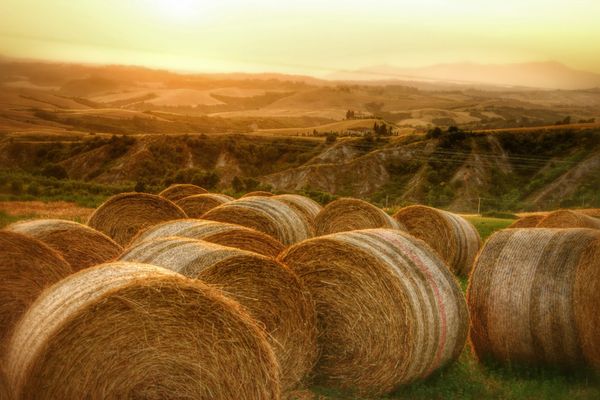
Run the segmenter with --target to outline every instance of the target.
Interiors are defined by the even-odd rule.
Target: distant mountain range
[[[600,88],[600,74],[573,69],[558,62],[550,61],[546,62],[516,63],[512,64],[488,64],[466,63],[439,64],[421,68],[404,68],[387,65],[375,66],[352,71],[341,72],[329,75],[327,79],[350,81],[371,81],[375,80],[386,81],[394,80],[405,81],[409,80],[447,82],[462,84],[469,84],[496,85],[500,86],[571,90]]]

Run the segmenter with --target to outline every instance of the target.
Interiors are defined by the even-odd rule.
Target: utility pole
[[[477,214],[480,215],[481,215],[481,198],[479,195],[478,199],[478,203]]]

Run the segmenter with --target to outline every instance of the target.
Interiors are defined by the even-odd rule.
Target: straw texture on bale
[[[226,298],[216,289],[163,268],[141,264],[116,262],[93,267],[79,272],[58,283],[42,294],[20,321],[11,340],[7,361],[7,376],[17,399],[240,399],[279,399],[279,368],[262,331],[236,302]]]
[[[207,190],[199,186],[191,184],[173,184],[166,189],[159,193],[159,197],[160,196],[171,201],[175,202],[189,196],[200,194],[205,194],[209,192]]]
[[[564,367],[578,367],[586,362],[600,369],[600,313],[600,231],[589,229],[540,229],[507,229],[493,234],[487,241],[477,259],[469,281],[467,295],[472,321],[470,340],[478,357],[483,360],[493,359],[500,363]]]
[[[321,205],[315,201],[305,196],[298,195],[292,194],[286,194],[282,195],[278,195],[273,197],[275,199],[283,202],[294,208],[300,212],[310,221],[314,224],[316,217],[323,209]]]
[[[132,241],[132,245],[136,244],[142,241],[150,240],[165,237],[183,237],[202,240],[213,243],[249,251],[271,257],[275,257],[283,251],[285,247],[281,242],[271,236],[253,229],[245,227],[240,225],[220,222],[196,219],[186,219],[182,220],[170,221],[156,225],[142,232]]]
[[[365,201],[351,198],[343,198],[329,203],[317,216],[315,222],[317,236],[325,235],[333,233],[364,229],[383,228],[404,230],[403,226],[393,218],[379,208]]]
[[[17,321],[44,289],[72,273],[72,269],[60,254],[38,240],[18,233],[6,231],[0,231],[0,359],[4,349],[6,341]]]
[[[311,294],[316,307],[319,334],[318,341],[320,357],[314,372],[319,383],[344,388],[371,395],[383,394],[399,386],[425,377],[457,357],[463,349],[468,329],[468,316],[464,297],[454,277],[437,254],[421,241],[402,231],[386,229],[374,229],[339,233],[307,240],[288,249],[278,258],[296,272]]]
[[[519,218],[518,220],[511,224],[508,228],[532,228],[536,227],[541,220],[546,217],[546,214],[534,214]]]
[[[122,247],[104,234],[85,225],[71,221],[52,219],[43,219],[14,223],[4,229],[20,233],[37,239],[43,242],[55,251],[59,252],[75,271],[116,259],[122,252]]]
[[[274,196],[274,194],[270,192],[264,191],[254,191],[245,194],[240,198],[255,197],[270,197]]]
[[[6,377],[1,366],[0,367],[0,400],[10,400],[12,399],[12,395],[10,390],[9,389]]]
[[[575,211],[565,210],[558,210],[560,211],[555,211],[549,214],[538,223],[537,227],[542,228],[583,228],[600,229],[600,219],[595,218]]]
[[[120,260],[147,263],[167,268],[192,278],[196,278],[218,287],[246,308],[251,315],[264,326],[271,344],[282,370],[282,388],[292,389],[303,379],[312,368],[316,360],[316,323],[313,305],[298,278],[289,268],[271,258],[238,249],[218,245],[194,239],[171,237],[142,242],[126,250]]]
[[[467,275],[470,270],[481,244],[481,239],[477,230],[469,221],[455,214],[446,211],[424,206],[417,205],[402,208],[393,217],[402,224],[410,234],[422,240],[435,250],[447,264],[453,272],[459,275]]]
[[[96,209],[87,222],[89,226],[106,234],[121,246],[126,246],[139,231],[155,224],[171,220],[187,218],[185,212],[171,201],[159,196],[140,193],[123,193],[110,198]]]
[[[175,202],[180,207],[184,210],[188,217],[193,218],[200,218],[208,211],[220,205],[235,200],[231,196],[220,194],[207,193],[209,194],[200,194],[186,197]]]
[[[285,245],[289,245],[314,236],[314,226],[305,218],[303,214],[283,202],[267,197],[249,197],[226,203],[207,212],[203,217],[204,219],[237,224],[251,228],[267,234],[275,238]]]

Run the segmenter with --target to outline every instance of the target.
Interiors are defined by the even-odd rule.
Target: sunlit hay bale
[[[402,224],[410,234],[422,240],[430,246],[438,253],[454,273],[458,275],[467,275],[470,270],[481,244],[481,239],[477,230],[470,222],[458,215],[446,211],[424,206],[416,205],[402,208],[393,217]]]
[[[10,225],[5,229],[35,238],[43,242],[54,250],[60,253],[71,266],[74,271],[86,268],[116,259],[122,252],[122,247],[104,234],[85,225],[71,221],[52,219],[43,219],[15,223]]]
[[[6,360],[8,378],[17,399],[238,399],[279,399],[279,369],[273,353],[262,331],[238,303],[223,296],[220,291],[205,284],[159,267],[141,264],[117,262],[83,270],[56,284],[42,294],[20,321],[11,340]]]
[[[112,197],[99,206],[89,218],[88,225],[93,228],[106,234],[121,246],[126,246],[140,230],[165,221],[187,218],[185,212],[171,201],[156,195],[140,193],[124,193]]]
[[[464,297],[453,275],[435,252],[423,242],[402,231],[386,228],[338,233],[310,239],[293,246],[280,255],[279,259],[295,271],[311,294],[316,306],[319,336],[318,343],[321,356],[315,368],[317,383],[353,390],[363,394],[378,395],[389,392],[398,386],[424,378],[456,358],[464,348],[468,327],[468,316]]]
[[[533,214],[521,218],[511,224],[508,228],[532,228],[536,227],[541,220],[546,217],[547,214]]]
[[[192,195],[179,200],[175,202],[175,203],[184,210],[188,217],[193,218],[200,218],[208,211],[220,205],[234,200],[235,199],[227,195],[208,193],[206,194]]]
[[[73,272],[70,266],[60,254],[38,240],[18,233],[6,231],[0,231],[0,359],[7,340],[16,322],[45,288],[64,278]]]
[[[578,212],[567,210],[558,210],[560,211],[555,211],[549,214],[538,223],[537,228],[583,228],[600,229],[600,219],[595,218]]]
[[[151,227],[144,231],[140,232],[132,242],[133,245],[143,241],[166,237],[171,237],[175,236],[202,240],[213,243],[249,251],[271,257],[275,257],[283,251],[285,246],[271,236],[253,229],[239,225],[220,222],[197,219],[186,219],[184,220],[169,221]]]
[[[266,197],[249,197],[226,203],[207,212],[203,217],[204,219],[237,224],[251,228],[270,235],[278,240],[285,245],[289,245],[314,236],[314,227],[299,211],[280,201]]]
[[[309,296],[305,291],[298,278],[289,268],[271,258],[242,250],[187,238],[171,237],[142,242],[126,250],[120,260],[147,263],[167,268],[218,287],[245,307],[256,320],[263,324],[282,370],[282,388],[292,389],[303,379],[312,368],[316,360],[316,325],[314,309]]]
[[[496,233],[487,240],[475,263],[470,279],[467,294],[472,323],[470,338],[473,348],[480,359],[485,360],[491,359],[504,364],[544,365],[562,367],[577,367],[586,362],[600,368],[600,289],[600,231],[589,229],[540,229],[507,229]]]
[[[317,236],[340,232],[364,229],[380,228],[399,229],[405,229],[400,223],[379,208],[365,201],[351,198],[343,198],[329,203],[317,216],[315,222]]]
[[[200,194],[205,194],[209,192],[207,190],[199,186],[191,184],[173,184],[158,194],[162,197],[171,201],[175,202],[189,196]]]
[[[321,205],[315,201],[305,196],[298,195],[292,194],[284,194],[272,197],[275,199],[283,202],[294,208],[300,212],[310,221],[314,223],[316,216],[324,209]]]
[[[255,197],[270,197],[274,196],[274,194],[270,192],[264,191],[254,191],[245,194],[240,198]]]

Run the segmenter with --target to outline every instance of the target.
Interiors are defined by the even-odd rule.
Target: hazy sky
[[[247,0],[0,0],[0,54],[10,56],[99,63],[135,64],[189,71],[280,71],[324,75],[336,70],[346,70],[375,65],[388,64],[410,67],[438,63],[461,62],[502,63],[555,60],[576,68],[600,72],[600,0],[376,0],[366,1],[344,0]]]

